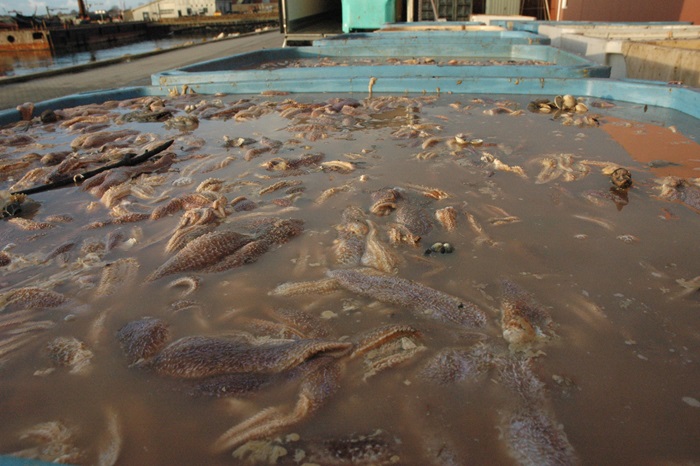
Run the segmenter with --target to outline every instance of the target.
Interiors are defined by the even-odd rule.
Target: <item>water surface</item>
[[[73,53],[55,54],[50,51],[16,52],[0,52],[0,77],[20,76],[90,63],[160,50],[213,39],[213,36],[203,35],[195,36],[173,36],[165,38],[142,41],[104,49],[77,52]]]
[[[0,368],[0,452],[11,455],[42,443],[22,434],[38,424],[59,420],[71,433],[60,444],[88,464],[112,449],[122,464],[230,464],[232,455],[265,465],[270,456],[254,457],[254,451],[285,453],[277,460],[285,465],[313,459],[314,445],[348,445],[348,438],[382,438],[390,454],[377,462],[408,464],[518,464],[520,448],[541,450],[587,464],[680,464],[699,460],[698,431],[698,290],[685,285],[700,274],[696,252],[700,214],[686,205],[661,199],[660,182],[666,175],[697,178],[697,125],[678,112],[619,103],[613,109],[595,109],[601,126],[568,126],[546,114],[488,112],[494,108],[527,108],[526,96],[338,96],[359,99],[343,107],[326,94],[284,96],[181,96],[164,100],[177,116],[198,115],[198,127],[183,132],[164,123],[117,123],[118,117],[155,101],[148,97],[109,107],[107,131],[134,129],[141,134],[123,139],[138,154],[148,141],[174,139],[175,163],[162,173],[142,174],[124,184],[139,187],[112,204],[76,186],[32,196],[32,219],[54,227],[27,231],[4,221],[0,241],[13,262],[0,269],[3,296],[20,287],[44,287],[67,297],[66,305],[26,311],[30,322],[49,321],[51,327],[22,334],[22,327],[0,320],[0,340],[7,341],[17,333],[27,338],[22,346],[4,354]],[[173,340],[190,335],[228,337],[242,331],[274,339],[273,331],[250,326],[251,318],[279,324],[275,309],[299,309],[330,329],[329,340],[345,341],[384,324],[406,324],[421,331],[411,342],[424,348],[405,361],[368,378],[365,358],[341,359],[337,390],[311,414],[239,448],[213,453],[213,444],[226,430],[271,407],[290,414],[299,399],[301,381],[290,376],[244,397],[191,397],[188,383],[130,366],[114,334],[128,322],[148,316],[168,322]],[[129,213],[146,213],[190,192],[210,177],[224,181],[220,192],[229,202],[243,195],[257,204],[257,209],[237,212],[229,205],[216,230],[237,229],[243,219],[266,217],[304,220],[304,232],[240,267],[215,273],[181,272],[148,283],[147,278],[173,254],[164,247],[187,212],[182,209],[157,220],[109,223]],[[280,284],[324,279],[327,271],[348,268],[334,255],[345,208],[361,208],[383,244],[399,259],[392,276],[409,279],[478,306],[488,318],[483,328],[462,328],[400,306],[344,290],[288,296],[271,294]],[[7,191],[32,168],[41,168],[40,156],[67,150],[81,134],[58,123],[3,130],[3,158],[29,162],[22,170],[5,168],[1,188]],[[518,285],[552,317],[551,334],[523,348],[509,348],[502,334],[503,279]],[[395,186],[434,223],[417,244],[391,244],[388,233],[397,222],[396,211],[380,217],[370,212],[373,192]],[[481,373],[444,383],[426,375],[426,368],[444,350],[472,348],[485,342],[499,361]],[[58,336],[79,338],[94,354],[87,374],[52,364],[45,347]],[[522,446],[503,435],[522,410],[548,419],[552,428]],[[682,144],[690,155],[667,160],[680,165],[652,169],[628,147],[634,132],[663,154]],[[499,358],[527,361],[542,390],[515,390],[502,379]],[[305,154],[323,154],[323,160],[353,162],[354,171],[335,171],[318,164],[287,171],[267,169],[283,160],[296,161]],[[117,292],[107,296],[96,293],[109,265],[131,257],[139,266],[115,284]],[[612,181],[602,171],[606,163],[629,168],[635,184],[623,195],[609,196]],[[542,177],[544,158],[569,154],[578,165],[556,177]],[[458,209],[457,228],[450,232],[433,219],[435,210],[449,206]],[[200,287],[185,297],[169,281],[186,275],[198,278]],[[76,154],[86,159],[118,150],[109,144],[98,150],[76,147]],[[425,249],[438,240],[455,246],[452,254],[426,254]],[[112,250],[98,246],[117,231],[123,239]],[[280,142],[276,149],[257,154],[248,150],[266,147],[263,137]],[[19,147],[10,137],[27,134],[35,141]],[[74,248],[46,259],[57,246],[72,242]],[[263,191],[279,181],[296,182],[280,190]],[[552,438],[557,435],[572,447],[570,456]],[[470,145],[447,145],[456,138],[476,141]],[[426,195],[433,189],[449,195],[441,200]],[[70,216],[66,224],[50,219],[56,213]],[[514,170],[497,169],[493,157]],[[227,109],[227,117],[211,117]],[[248,137],[247,146],[234,143]]]

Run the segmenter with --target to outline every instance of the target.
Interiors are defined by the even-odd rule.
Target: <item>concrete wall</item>
[[[644,22],[657,21],[691,21],[695,24],[700,24],[700,0],[551,0],[550,7],[552,20],[589,21],[640,21]],[[562,2],[562,10],[559,9],[559,2]]]
[[[625,59],[628,78],[653,80],[665,82],[678,81],[690,86],[700,87],[700,40],[683,41],[683,47],[678,47],[676,41],[661,41],[652,43],[634,42],[623,42],[622,51]]]

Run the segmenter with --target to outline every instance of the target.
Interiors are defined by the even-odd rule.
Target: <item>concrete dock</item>
[[[26,102],[38,102],[83,92],[137,86],[151,86],[151,74],[196,63],[256,50],[281,47],[285,37],[277,30],[267,32],[248,34],[233,38],[207,41],[202,43],[126,57],[29,75],[0,79],[0,110],[10,109]]]

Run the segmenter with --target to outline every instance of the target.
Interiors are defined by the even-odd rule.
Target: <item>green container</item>
[[[360,30],[377,29],[381,27],[385,24],[395,22],[396,13],[395,0],[342,0],[342,28],[343,32],[347,33],[354,30]]]

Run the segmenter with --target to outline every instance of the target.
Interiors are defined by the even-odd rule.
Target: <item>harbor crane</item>
[[[88,17],[88,14],[86,6],[84,1],[82,0],[78,0],[79,13],[79,17],[84,19]]]

